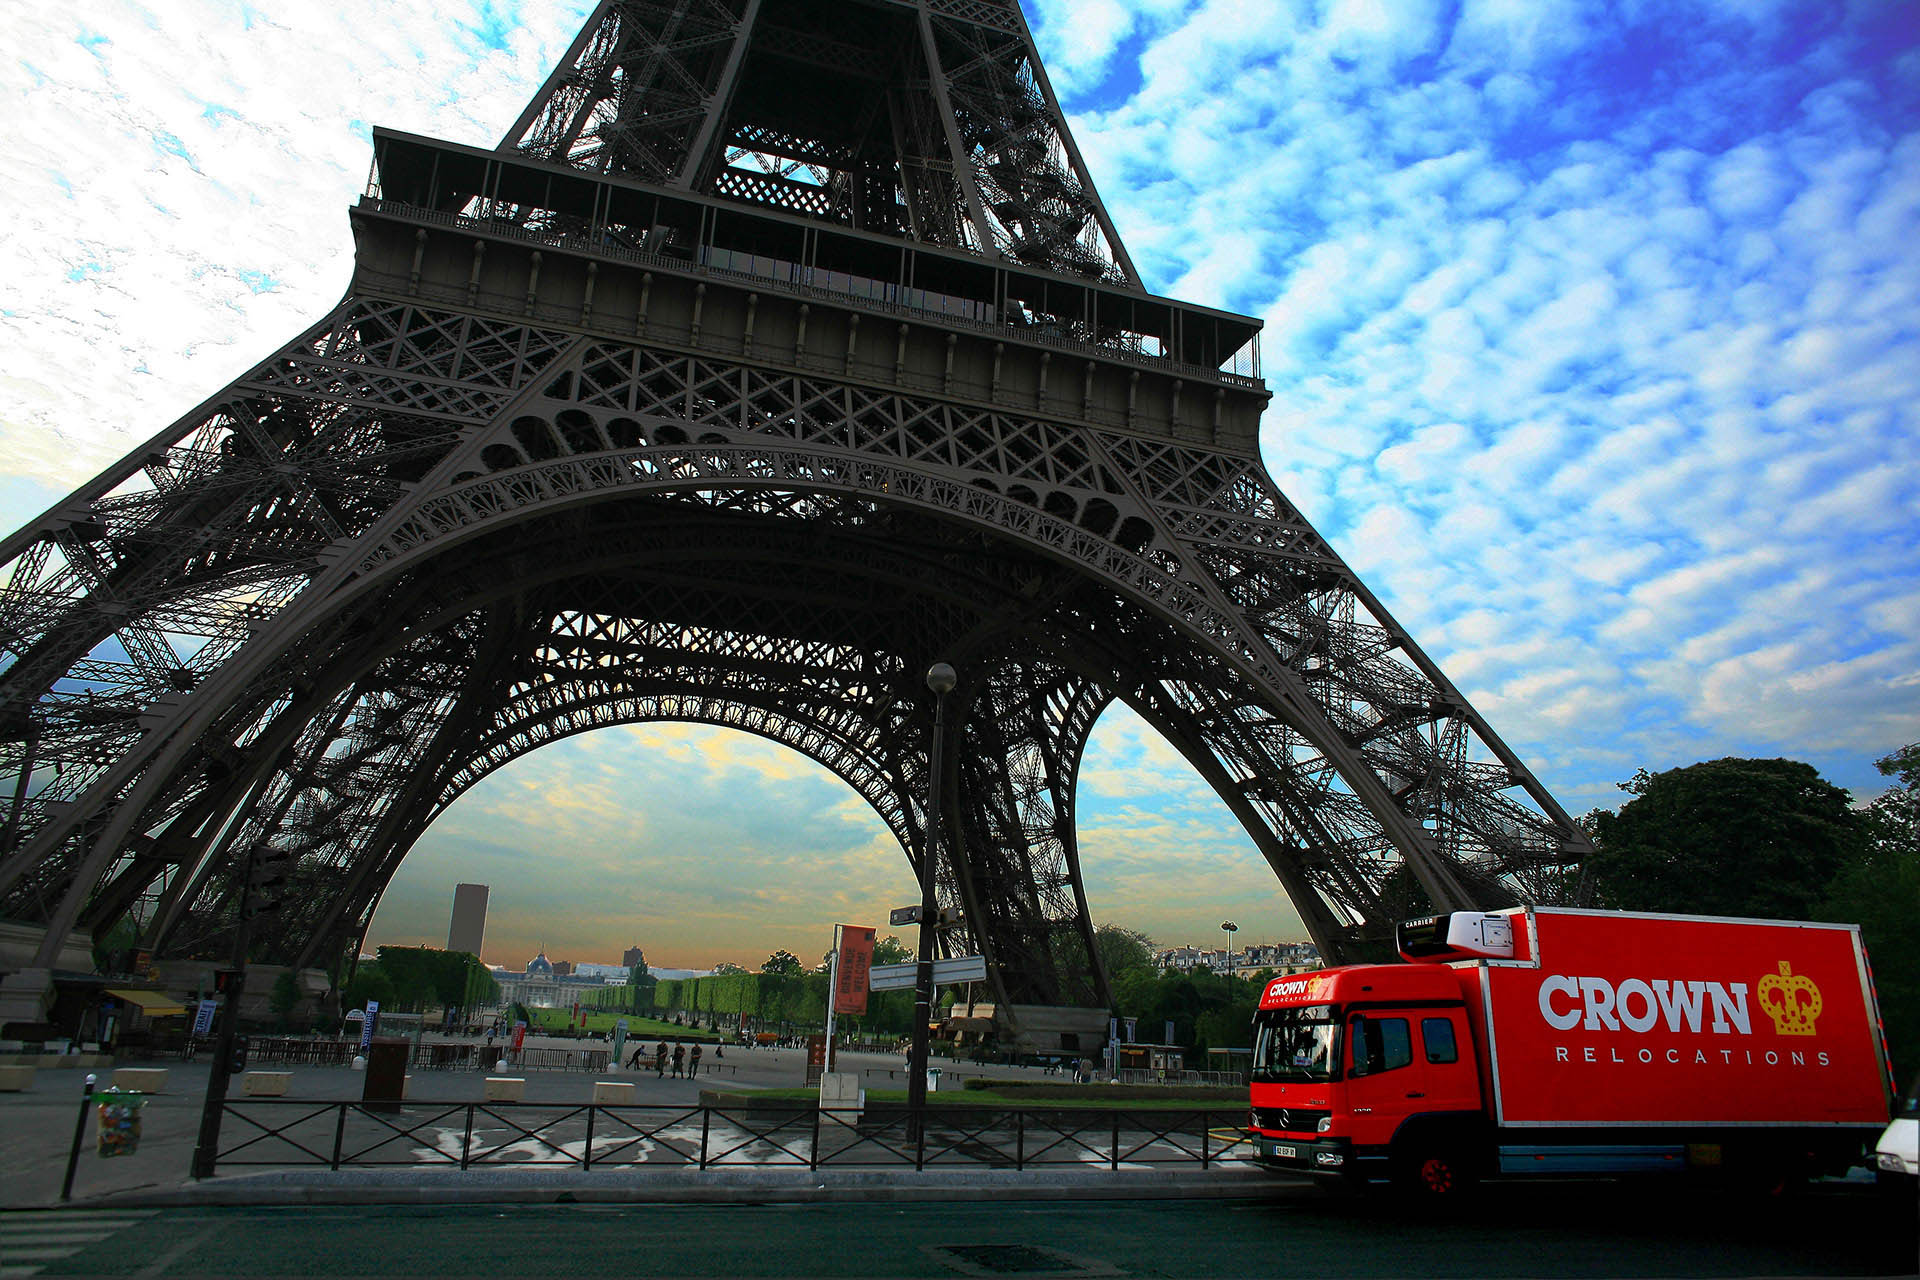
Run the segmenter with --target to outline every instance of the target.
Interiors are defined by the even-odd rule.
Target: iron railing
[[[930,1107],[917,1127],[903,1109],[844,1113],[813,1108],[676,1106],[652,1104],[467,1103],[391,1103],[260,1098],[226,1100],[217,1166],[358,1168],[392,1166],[474,1169],[525,1166],[553,1168],[876,1168],[907,1169],[1209,1166],[1245,1153],[1245,1108],[1125,1110],[1048,1108]]]

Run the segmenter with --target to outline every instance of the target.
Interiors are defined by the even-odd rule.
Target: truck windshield
[[[1340,1026],[1331,1004],[1258,1011],[1256,1015],[1252,1071],[1253,1081],[1326,1081],[1334,1078],[1337,1061]]]

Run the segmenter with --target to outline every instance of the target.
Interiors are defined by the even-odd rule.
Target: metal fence
[[[216,1164],[221,1167],[327,1166],[332,1169],[400,1166],[468,1169],[535,1166],[553,1168],[877,1168],[906,1169],[1208,1166],[1245,1155],[1244,1108],[1127,1110],[1040,1108],[930,1107],[917,1127],[904,1110],[870,1111],[858,1116],[828,1110],[610,1104],[489,1103],[405,1104],[260,1098],[226,1100]]]
[[[1248,1082],[1245,1074],[1231,1071],[1172,1070],[1136,1068],[1122,1068],[1116,1078],[1120,1084],[1134,1084],[1180,1086],[1205,1086],[1245,1088]]]

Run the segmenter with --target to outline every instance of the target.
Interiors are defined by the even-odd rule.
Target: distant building
[[[629,970],[646,965],[642,948],[636,945],[625,950],[623,954],[622,967]]]
[[[501,986],[503,1003],[519,1003],[532,1007],[570,1007],[585,991],[606,986],[607,978],[576,973],[573,963],[549,961],[542,949],[521,973],[496,968],[492,973]],[[610,968],[610,966],[582,966],[594,968]]]
[[[462,951],[479,957],[482,948],[490,886],[478,884],[457,884],[455,891],[447,947],[448,951]]]
[[[1167,949],[1156,953],[1155,959],[1160,968],[1184,971],[1205,968],[1217,973],[1231,971],[1237,975],[1249,975],[1257,970],[1270,969],[1282,974],[1302,972],[1323,967],[1323,962],[1316,947],[1310,942],[1275,944],[1250,944],[1247,948],[1234,950],[1230,956],[1225,948],[1197,948],[1189,945]]]

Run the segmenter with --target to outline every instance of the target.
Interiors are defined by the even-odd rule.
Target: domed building
[[[604,978],[574,975],[571,965],[563,963],[558,966],[547,958],[542,947],[521,974],[495,969],[494,976],[501,986],[503,1003],[519,1003],[532,1007],[569,1007],[579,999],[579,987],[591,988],[606,985]]]
[[[529,1006],[553,1007],[572,1002],[570,995],[563,1001],[552,961],[548,960],[542,947],[533,959],[529,961],[523,974],[496,973],[496,978],[501,984],[503,1001],[509,1003],[517,1002]]]

